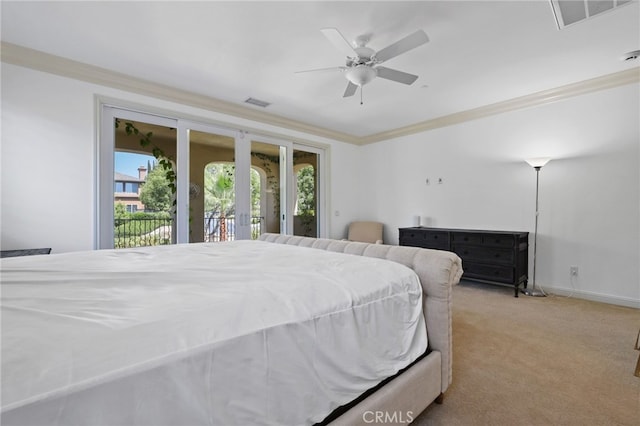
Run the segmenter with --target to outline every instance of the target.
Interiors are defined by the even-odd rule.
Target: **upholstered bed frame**
[[[331,422],[331,425],[369,425],[377,413],[382,413],[383,419],[406,423],[415,417],[434,401],[440,402],[452,379],[452,342],[451,321],[452,286],[458,283],[462,273],[461,259],[453,253],[442,251],[417,248],[313,238],[275,234],[262,234],[260,240],[276,243],[294,245],[350,254],[386,259],[406,265],[415,271],[421,282],[423,289],[423,305],[426,321],[430,353],[401,374]]]

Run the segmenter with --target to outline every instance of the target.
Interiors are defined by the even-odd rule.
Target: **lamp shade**
[[[531,166],[535,168],[540,168],[547,164],[551,159],[552,158],[547,157],[539,157],[541,158],[536,158],[526,159],[525,161]]]

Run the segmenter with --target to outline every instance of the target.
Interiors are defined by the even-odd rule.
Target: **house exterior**
[[[146,177],[147,171],[146,167],[142,166],[138,168],[138,178],[117,172],[114,172],[114,202],[117,204],[124,204],[127,212],[132,213],[145,210],[145,206],[140,200],[140,193]]]

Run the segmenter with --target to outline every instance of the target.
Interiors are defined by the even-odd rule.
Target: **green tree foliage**
[[[127,217],[127,214],[125,204],[121,203],[115,203],[114,206],[114,217],[115,219],[119,219]]]
[[[315,215],[315,179],[313,166],[309,165],[299,169],[297,176],[297,215],[308,215],[312,216]]]
[[[260,175],[256,170],[252,168],[251,170],[250,181],[251,203],[251,215],[254,217],[259,217],[261,212],[260,211],[260,196],[261,188]]]
[[[211,163],[206,166],[204,179],[205,189],[205,210],[207,213],[225,217],[234,214],[235,210],[235,192],[234,188],[235,178],[235,167],[233,164],[221,163]]]
[[[205,196],[205,211],[207,215],[212,215],[228,216],[235,214],[235,168],[233,164],[221,163],[210,163],[205,168],[205,188],[204,192]],[[260,176],[257,171],[251,168],[250,183],[251,211],[252,216],[260,216]]]
[[[169,211],[172,205],[173,198],[169,180],[168,181],[166,171],[161,167],[157,167],[147,174],[145,183],[142,187],[140,194],[140,200],[145,206],[145,210],[158,211]]]

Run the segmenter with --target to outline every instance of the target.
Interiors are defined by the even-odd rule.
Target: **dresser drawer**
[[[473,233],[459,232],[455,232],[451,234],[452,243],[456,244],[459,243],[470,244],[474,244],[481,245],[483,242],[483,234]]]
[[[505,283],[514,283],[514,271],[513,267],[505,266],[481,264],[473,262],[463,262],[463,269],[464,271],[463,278],[472,278],[498,282]]]
[[[497,234],[485,234],[483,237],[483,244],[487,246],[502,247],[515,247],[515,239],[513,235]]]
[[[400,244],[403,245],[433,249],[448,250],[449,248],[449,233],[445,231],[422,230],[418,229],[414,230],[410,229],[408,230],[400,230]]]
[[[489,263],[497,263],[512,264],[514,261],[514,252],[512,249],[486,246],[471,246],[463,244],[453,244],[452,251],[454,252],[464,260],[474,260]]]

